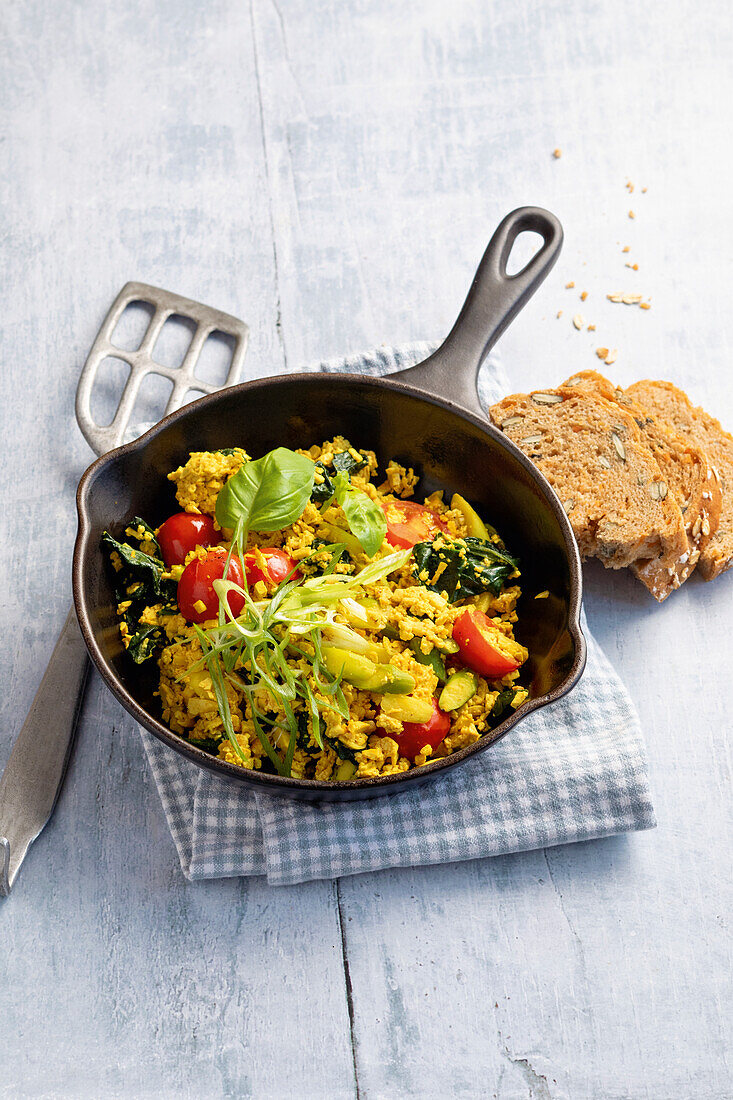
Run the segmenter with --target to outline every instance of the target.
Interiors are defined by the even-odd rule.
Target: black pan
[[[249,382],[204,397],[168,416],[140,438],[101,457],[82,476],[77,495],[79,525],[73,560],[74,599],[81,629],[93,661],[113,693],[136,720],[169,747],[203,768],[270,793],[308,800],[349,800],[399,792],[443,775],[494,744],[533,711],[560,698],[579,681],[585,662],[585,643],[580,629],[581,571],[577,547],[561,503],[542,475],[505,435],[486,421],[475,390],[478,367],[491,346],[541,283],[556,260],[562,244],[562,229],[554,215],[537,208],[521,208],[505,217],[488,245],[458,320],[443,345],[427,360],[388,379],[349,374],[298,373]],[[279,445],[294,448],[329,438],[342,433],[357,446],[375,449],[381,463],[391,456],[421,472],[424,495],[440,487],[468,498],[494,524],[521,561],[523,595],[518,610],[517,638],[530,650],[522,681],[529,689],[529,700],[480,741],[428,766],[387,777],[334,782],[286,778],[240,768],[213,757],[171,732],[156,716],[156,667],[134,666],[121,647],[112,588],[99,543],[104,528],[118,529],[135,514],[158,526],[176,507],[167,473],[186,461],[189,452],[240,445],[256,457]],[[521,272],[509,277],[506,264],[517,235],[532,230],[543,237],[543,246]],[[549,590],[549,599],[533,599],[542,590]]]

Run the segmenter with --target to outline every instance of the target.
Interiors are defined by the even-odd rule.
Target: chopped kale
[[[316,462],[317,481],[311,494],[311,501],[316,504],[323,504],[330,500],[335,494],[334,478],[336,473],[343,472],[350,478],[352,474],[362,469],[367,463],[367,459],[362,456],[357,460],[348,450],[334,455],[332,462],[328,467],[320,461]],[[322,477],[323,481],[318,481],[318,475]]]
[[[121,619],[126,628],[127,651],[135,663],[140,664],[154,655],[164,640],[164,634],[159,626],[152,624],[141,624],[139,620],[145,608],[154,604],[162,603],[166,613],[176,614],[176,582],[164,576],[165,566],[161,558],[150,555],[134,547],[130,541],[124,542],[116,539],[105,531],[101,539],[101,546],[108,554],[113,565],[114,589],[116,599],[123,608]],[[127,527],[132,530],[142,528],[143,532],[140,542],[155,537],[151,527],[136,517]],[[114,570],[114,555],[121,568]],[[128,539],[139,537],[127,535]]]
[[[322,732],[321,736],[325,745],[332,748],[339,760],[345,761],[346,760],[354,764],[358,764],[356,757],[356,751],[351,749],[346,746],[337,738],[331,738],[327,736]]]
[[[434,541],[417,543],[413,549],[415,562],[413,572],[418,581],[426,587],[437,592],[446,591],[451,603],[489,591],[498,596],[509,577],[518,570],[518,561],[495,544],[475,537],[454,538],[440,534]]]
[[[197,739],[189,738],[189,743],[195,747],[199,748],[208,753],[214,756],[219,756],[219,747],[222,741],[212,738]]]
[[[308,716],[305,710],[301,710],[297,714],[296,718],[297,722],[297,740],[296,738],[297,747],[307,752],[310,742],[310,731],[308,723]]]
[[[356,459],[348,450],[334,455],[333,462],[333,468],[338,472],[342,472],[346,474],[350,477],[354,473],[364,468],[367,463],[367,459],[363,455]]]
[[[142,625],[128,622],[129,633],[128,638],[127,652],[136,664],[140,664],[153,655],[163,639],[163,632],[159,626],[153,625]]]
[[[353,572],[353,560],[344,545],[340,543],[333,543],[317,537],[311,545],[311,551],[308,557],[301,560],[298,564],[299,571],[307,576],[320,576],[332,572],[340,561],[350,566],[348,571]],[[323,561],[315,561],[316,554],[320,557],[320,552],[324,552],[328,555]]]
[[[307,711],[303,710],[296,713],[297,728],[296,743],[297,747],[307,752],[313,750],[313,745]],[[332,748],[339,760],[347,760],[356,765],[355,751],[342,744],[337,738],[327,737],[322,727],[320,733],[324,748]]]
[[[115,594],[121,601],[131,596],[130,587],[134,585],[138,586],[134,594],[136,599],[145,595],[148,603],[166,601],[170,596],[175,597],[175,583],[164,578],[165,566],[162,559],[149,555],[134,547],[128,542],[119,541],[105,531],[101,539],[101,546],[111,554],[117,552],[123,568],[115,572]]]
[[[509,687],[500,692],[495,701],[491,711],[491,718],[494,719],[501,717],[513,701],[515,696],[520,688]]]
[[[162,553],[154,530],[145,520],[136,515],[127,526],[127,529],[137,532],[141,529],[143,533],[142,537],[135,534],[134,538],[141,542],[148,541],[152,543],[155,552],[154,556],[158,559],[162,559]]]

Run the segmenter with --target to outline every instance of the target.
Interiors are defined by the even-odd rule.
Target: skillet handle
[[[478,372],[483,359],[506,328],[542,283],[556,261],[562,246],[563,231],[559,220],[548,211],[535,207],[521,207],[506,216],[495,231],[483,256],[457,321],[442,345],[426,360],[399,373],[399,379],[458,405],[482,418],[485,416],[478,397],[477,384]],[[541,235],[544,245],[521,271],[514,275],[507,275],[507,261],[517,237],[524,231],[532,231]]]

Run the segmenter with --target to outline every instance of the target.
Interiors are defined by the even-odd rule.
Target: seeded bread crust
[[[688,578],[718,527],[722,501],[720,486],[705,452],[664,424],[633,395],[616,386],[596,371],[583,371],[572,376],[561,385],[597,394],[618,404],[633,417],[661,470],[669,491],[677,502],[683,515],[687,539],[687,551],[675,566],[671,574],[656,561],[634,564],[631,568],[640,581],[661,601]]]
[[[662,569],[673,569],[688,545],[681,511],[668,490],[658,465],[632,416],[602,396],[562,388],[512,395],[490,408],[491,420],[507,434],[543,472],[563,502],[583,558],[598,557],[608,568],[622,568],[640,561],[658,560]]]
[[[714,473],[710,480],[712,486],[717,478],[722,493],[722,505],[717,529],[711,536],[699,559],[698,570],[709,581],[733,566],[733,437],[723,429],[719,421],[700,408],[693,406],[686,394],[669,382],[645,380],[628,387],[627,392],[646,406],[651,413],[671,426],[691,444],[705,451],[713,467]]]

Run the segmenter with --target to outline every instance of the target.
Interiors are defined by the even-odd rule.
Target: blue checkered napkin
[[[217,778],[183,759],[141,728],[140,732],[183,869],[189,879],[266,874],[270,884],[289,884],[393,867],[434,864],[508,853],[653,827],[655,823],[639,718],[622,684],[583,622],[589,656],[584,676],[571,695],[529,716],[495,747],[420,788],[401,794],[354,803],[314,805],[249,791],[235,782]],[[431,351],[429,344],[386,350],[321,364],[316,369],[386,374],[418,361]],[[496,400],[510,389],[499,362],[492,358],[483,369],[479,388],[485,402]]]

